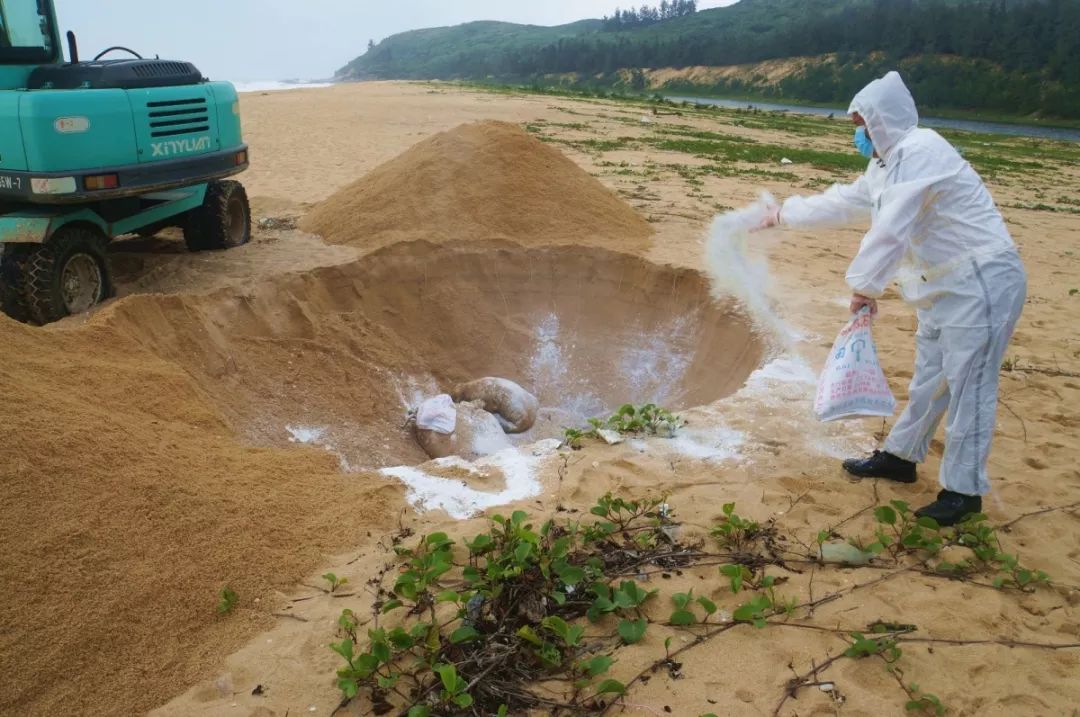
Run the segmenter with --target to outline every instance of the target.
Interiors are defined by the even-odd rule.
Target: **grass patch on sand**
[[[715,161],[778,165],[785,157],[796,164],[806,164],[825,171],[849,173],[865,170],[866,160],[854,153],[809,149],[746,140],[746,138],[733,139],[721,135],[722,139],[702,139],[690,137],[673,138],[661,136],[642,140],[658,149],[664,151],[683,153]]]

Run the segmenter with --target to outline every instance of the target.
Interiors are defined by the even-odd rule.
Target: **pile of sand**
[[[219,658],[273,621],[274,589],[287,589],[306,576],[327,552],[354,543],[394,518],[398,492],[390,483],[364,483],[339,473],[335,459],[321,450],[260,449],[241,446],[189,376],[98,320],[83,328],[31,329],[0,316],[0,341],[5,347],[0,369],[0,423],[5,429],[0,467],[0,583],[5,587],[0,615],[0,714],[135,714],[156,705],[215,668]],[[218,592],[226,583],[241,596],[237,613],[221,618],[215,612]]]
[[[501,122],[479,122],[461,126],[425,140],[319,204],[302,222],[303,229],[323,236],[329,242],[373,249],[398,241],[422,239],[435,242],[505,239],[526,245],[573,244],[635,251],[647,248],[653,231],[649,224],[630,207],[562,153],[525,133],[518,125]]]

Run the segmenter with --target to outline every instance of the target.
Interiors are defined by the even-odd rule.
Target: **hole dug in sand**
[[[428,459],[405,424],[406,413],[423,399],[475,379],[493,375],[515,381],[539,399],[541,408],[533,429],[507,438],[518,446],[561,435],[564,427],[582,425],[587,417],[609,413],[623,403],[653,402],[675,410],[706,404],[735,392],[762,360],[763,345],[742,313],[710,299],[707,281],[697,272],[655,265],[639,258],[598,248],[570,247],[525,248],[507,243],[433,244],[418,242],[393,245],[354,263],[266,281],[241,293],[231,290],[198,297],[143,297],[118,305],[109,320],[160,355],[184,365],[239,432],[261,444],[310,443],[335,452],[346,469],[356,470],[425,463]]]

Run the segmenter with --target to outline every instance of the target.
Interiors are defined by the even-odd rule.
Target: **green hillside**
[[[818,102],[843,102],[870,77],[900,66],[921,104],[929,108],[982,110],[1080,119],[1080,0],[743,0],[734,5],[626,27],[609,19],[584,21],[554,28],[487,22],[408,32],[388,38],[338,72],[341,79],[442,79],[580,83],[622,86],[638,90],[658,89],[648,79],[658,73],[633,72],[657,68],[720,67],[804,57],[780,77],[730,74],[690,82],[674,76],[660,88],[732,95],[755,95]]]

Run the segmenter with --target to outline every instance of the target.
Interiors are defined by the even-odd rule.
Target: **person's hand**
[[[856,314],[865,307],[869,307],[871,316],[876,316],[878,312],[878,307],[876,299],[870,298],[857,293],[851,297],[850,308],[851,314]]]
[[[750,230],[752,232],[760,231],[772,228],[780,225],[780,205],[774,205],[769,207],[768,208],[768,212],[762,220],[760,224]]]

